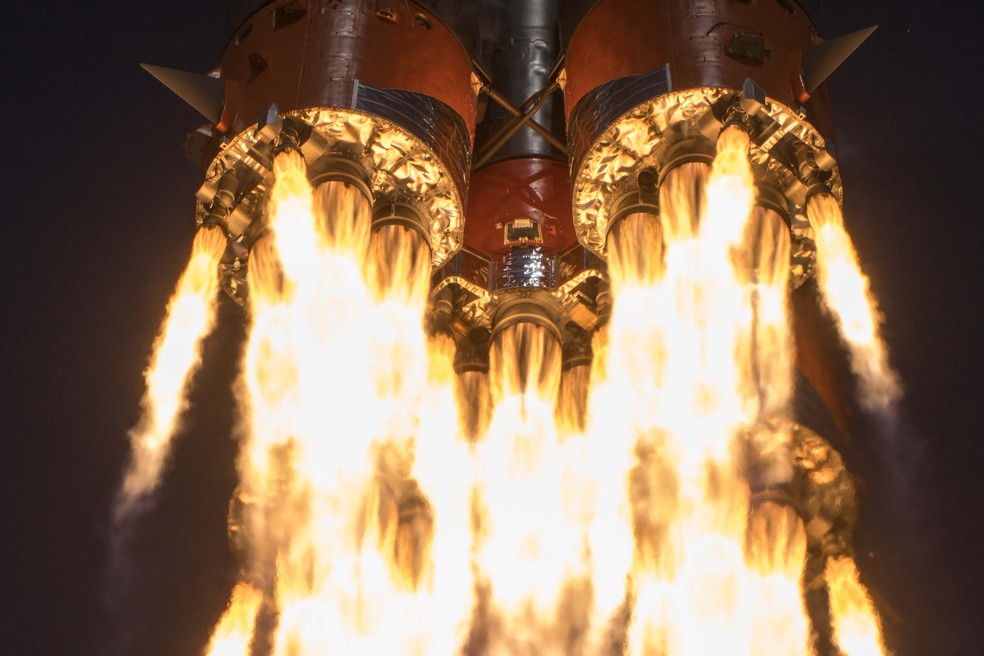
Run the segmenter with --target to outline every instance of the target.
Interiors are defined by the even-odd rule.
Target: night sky
[[[4,4],[0,64],[3,159],[3,248],[0,425],[0,651],[7,654],[194,654],[200,652],[236,578],[225,532],[226,505],[235,483],[228,381],[235,371],[239,310],[225,302],[220,337],[207,343],[205,371],[196,379],[187,429],[179,438],[159,501],[131,538],[127,567],[113,576],[109,563],[109,509],[128,451],[127,431],[138,419],[143,365],[192,242],[194,197],[202,175],[183,155],[184,136],[205,121],[138,67],[142,61],[203,73],[218,64],[225,35],[224,4],[183,0],[164,3],[21,2]],[[907,390],[899,429],[887,437],[877,422],[860,420],[847,461],[866,481],[856,545],[863,575],[884,610],[889,637],[899,656],[984,653],[984,517],[980,482],[984,477],[981,272],[982,212],[981,50],[982,11],[973,3],[932,3],[839,1],[826,3],[818,21],[828,37],[880,22],[881,28],[832,79],[839,159],[846,193],[846,220],[885,316],[885,335]]]

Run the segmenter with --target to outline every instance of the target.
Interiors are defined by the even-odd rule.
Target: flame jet
[[[747,162],[748,136],[739,128],[731,126],[718,138],[718,152],[709,177],[702,163],[685,166],[667,179],[662,190],[662,224],[641,213],[628,216],[609,237],[615,298],[610,347],[606,369],[610,381],[625,367],[636,383],[618,387],[651,392],[637,405],[634,450],[637,460],[628,476],[637,552],[631,575],[634,606],[628,638],[630,653],[705,653],[722,649],[753,653],[751,610],[772,617],[799,594],[795,579],[784,599],[759,599],[753,571],[745,568],[743,546],[749,493],[729,457],[742,425],[750,420],[742,406],[741,361],[735,358],[741,338],[752,330],[751,314],[730,254],[741,242],[754,200],[752,174]],[[621,300],[634,285],[640,294],[651,293],[664,311],[653,316],[656,326],[639,329],[644,313],[622,318]],[[647,241],[620,239],[643,232],[646,221],[666,235],[662,272],[633,249]],[[803,653],[807,642],[806,620],[799,611],[800,635],[791,635],[785,648],[772,644],[773,653]],[[649,348],[617,329],[624,324],[649,339]],[[756,541],[753,532],[750,553],[773,546]],[[645,363],[637,363],[640,353],[650,354]],[[768,561],[760,558],[763,570],[770,570]],[[634,304],[624,310],[644,309]],[[721,593],[706,598],[711,589]]]
[[[798,571],[823,572],[823,563],[849,556],[854,494],[838,457],[824,441],[793,420],[794,364],[843,418],[843,391],[833,387],[817,337],[808,330],[791,333],[789,296],[809,293],[805,281],[824,266],[810,199],[825,197],[839,209],[841,179],[821,135],[831,128],[824,80],[873,29],[821,43],[807,11],[780,3],[729,3],[693,12],[672,3],[632,1],[575,3],[560,11],[565,50],[565,96],[575,229],[580,244],[607,260],[614,308],[604,360],[604,378],[592,390],[590,421],[625,432],[614,471],[626,472],[627,490],[618,502],[619,476],[601,482],[593,548],[608,557],[595,571],[595,589],[608,589],[597,612],[609,619],[609,643],[627,626],[629,648],[636,653],[700,653],[709,639],[698,627],[715,627],[730,638],[726,651],[798,653],[829,650],[834,641],[827,611],[814,602],[808,623],[804,615]],[[790,633],[766,645],[749,641],[770,618],[782,618]],[[721,577],[711,600],[687,591],[715,589],[674,585],[687,576],[706,582]],[[612,582],[629,559],[630,583],[622,604]],[[609,527],[631,521],[631,541]],[[813,590],[826,587],[822,574],[810,583]],[[702,542],[718,549],[699,557]],[[629,389],[645,403],[627,403]],[[833,504],[819,501],[828,492]]]
[[[457,642],[470,597],[468,547],[458,536],[468,536],[467,482],[461,479],[435,480],[438,451],[444,465],[455,451],[453,423],[440,423],[436,406],[451,395],[450,381],[429,358],[422,323],[430,264],[426,245],[415,231],[386,224],[369,236],[369,204],[356,187],[325,181],[314,194],[307,179],[304,161],[295,150],[287,150],[275,158],[268,234],[253,245],[249,275],[254,323],[245,368],[250,439],[243,447],[240,496],[243,501],[241,539],[256,565],[245,576],[266,583],[279,617],[273,653],[321,653],[325,650],[367,654],[407,649],[407,653],[450,653]],[[435,537],[439,539],[440,568],[430,552]],[[238,601],[234,595],[229,613],[235,615]],[[459,458],[467,465],[466,452],[458,447]]]
[[[253,639],[256,617],[263,600],[262,593],[245,583],[239,583],[234,589],[227,609],[216,628],[206,651],[206,656],[241,656],[248,653]]]
[[[188,383],[201,363],[201,342],[211,330],[215,320],[219,283],[218,264],[226,249],[226,235],[217,227],[205,227],[196,234],[190,259],[169,303],[164,323],[154,345],[149,365],[145,371],[146,391],[142,401],[142,417],[130,433],[131,455],[116,501],[114,512],[116,523],[124,522],[139,511],[141,502],[156,489],[183,411],[187,405],[185,397]]]
[[[488,653],[559,654],[576,653],[586,620],[583,615],[587,605],[584,582],[583,523],[572,494],[569,445],[564,443],[555,423],[555,407],[560,379],[560,343],[545,328],[522,321],[506,328],[495,337],[491,363],[494,409],[488,432],[476,448],[479,519],[476,562],[489,592],[490,622],[499,625],[489,638]]]
[[[817,277],[827,305],[837,318],[839,328],[849,348],[852,368],[860,380],[862,401],[870,409],[884,409],[893,407],[901,392],[897,376],[889,364],[887,351],[880,334],[881,320],[868,280],[862,271],[852,242],[844,227],[842,211],[835,198],[827,193],[818,193],[808,200],[807,213],[815,234],[817,253]]]
[[[875,656],[886,653],[880,635],[879,619],[871,601],[859,578],[857,568],[852,558],[846,556],[829,560],[825,576],[830,588],[832,621],[836,630],[838,644],[842,651],[849,656]]]
[[[457,440],[455,421],[436,408],[452,406],[453,387],[447,377],[447,348],[429,347],[422,325],[432,266],[442,264],[460,245],[475,109],[471,64],[462,45],[430,9],[408,5],[395,11],[357,0],[276,5],[259,2],[235,2],[236,26],[217,79],[152,68],[153,73],[203,112],[214,123],[189,138],[189,153],[208,170],[198,197],[198,217],[228,229],[235,257],[224,270],[223,288],[251,310],[253,324],[244,367],[242,406],[248,425],[240,457],[241,482],[230,526],[241,555],[244,580],[264,593],[254,637],[273,652],[451,653],[464,638],[471,597],[467,446]],[[307,69],[312,75],[290,75],[288,68]],[[334,73],[322,67],[328,60],[339,64]]]

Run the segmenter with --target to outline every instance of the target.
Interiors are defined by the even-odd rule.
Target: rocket
[[[834,134],[827,79],[876,28],[824,41],[812,19],[814,2],[787,0],[513,0],[458,2],[451,0],[237,0],[232,2],[228,40],[218,68],[207,76],[148,65],[146,69],[209,120],[189,136],[185,151],[206,172],[195,202],[198,226],[220,226],[231,243],[221,266],[223,288],[240,303],[249,302],[245,276],[253,243],[264,233],[274,156],[283,149],[297,150],[305,160],[311,182],[339,181],[356,188],[372,205],[372,228],[396,224],[414,231],[431,252],[432,290],[428,327],[455,340],[457,373],[487,375],[491,345],[510,327],[526,323],[544,328],[561,347],[566,372],[591,366],[592,335],[607,322],[611,309],[607,264],[610,240],[624,229],[626,217],[644,215],[660,222],[660,186],[682,164],[712,162],[717,135],[727,126],[738,126],[748,134],[757,205],[788,228],[792,250],[788,270],[794,290],[812,284],[817,250],[806,209],[810,199],[823,193],[841,201],[842,182],[830,143]],[[832,347],[814,304],[793,290],[800,371],[842,429],[846,419],[837,373],[819,353]],[[830,533],[832,525],[853,523],[852,510],[816,510],[811,518],[820,549],[843,538]],[[849,496],[839,456],[831,451],[828,499]]]
[[[241,0],[231,4],[229,39],[218,68],[206,76],[146,64],[145,68],[210,121],[187,138],[186,151],[207,172],[197,198],[197,223],[221,225],[231,240],[223,287],[243,302],[250,245],[262,231],[274,150],[287,144],[300,149],[316,182],[337,179],[357,186],[372,201],[374,226],[395,223],[413,228],[430,245],[434,274],[433,329],[449,332],[459,343],[459,371],[487,369],[487,345],[504,327],[527,321],[548,328],[563,345],[567,367],[590,360],[590,334],[605,322],[610,304],[605,274],[606,238],[630,212],[658,213],[658,186],[672,168],[690,161],[711,161],[714,135],[728,122],[741,122],[750,132],[759,204],[777,213],[789,227],[793,245],[791,277],[797,287],[812,277],[815,255],[803,209],[809,196],[825,191],[841,198],[841,178],[827,144],[833,130],[826,79],[876,28],[872,27],[825,42],[818,34],[808,2],[713,2],[550,0],[494,2],[276,1]],[[804,361],[800,367],[830,406],[839,405],[831,374]],[[634,139],[631,151],[617,143],[627,133]]]

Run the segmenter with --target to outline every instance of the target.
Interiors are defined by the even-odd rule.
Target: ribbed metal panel
[[[365,85],[359,85],[354,108],[392,121],[415,135],[435,152],[448,169],[462,197],[466,195],[470,170],[471,149],[467,128],[459,115],[451,108],[438,100],[422,94],[396,89],[378,89]]]
[[[572,170],[577,172],[588,150],[592,148],[597,140],[613,122],[630,109],[650,99],[672,91],[671,72],[668,65],[648,73],[620,78],[599,86],[584,96],[572,111],[569,128],[570,160]]]

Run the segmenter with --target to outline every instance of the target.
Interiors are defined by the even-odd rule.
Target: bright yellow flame
[[[806,535],[802,522],[794,508],[766,502],[751,511],[746,536],[746,556],[751,572],[750,583],[753,587],[750,593],[752,603],[751,654],[771,654],[777,656],[797,656],[808,653],[804,637],[809,635],[809,628],[800,587],[806,554]]]
[[[582,521],[573,492],[570,447],[563,443],[555,423],[555,410],[561,374],[560,342],[543,327],[521,322],[504,330],[494,339],[490,369],[495,407],[488,432],[476,449],[480,523],[476,560],[482,577],[491,588],[490,624],[499,626],[489,638],[489,653],[534,652],[544,654],[568,654],[571,641],[584,624],[586,605],[580,583],[584,576],[584,553]]]
[[[247,584],[241,582],[233,590],[229,606],[217,625],[206,652],[206,656],[241,656],[248,654],[253,635],[256,617],[263,600],[262,594]]]
[[[869,409],[889,408],[896,402],[901,392],[898,377],[889,364],[887,350],[880,334],[881,318],[867,278],[862,271],[852,242],[844,227],[842,211],[836,199],[831,194],[816,194],[807,203],[808,218],[815,234],[817,265],[817,276],[822,294],[836,319],[850,351],[852,368],[860,379],[862,400]]]
[[[748,491],[733,462],[733,450],[743,427],[761,418],[762,411],[780,412],[789,395],[791,358],[786,334],[785,267],[769,266],[788,255],[788,245],[774,235],[777,225],[760,230],[771,238],[747,237],[752,209],[754,194],[746,134],[733,127],[722,132],[711,173],[701,164],[688,164],[669,172],[661,189],[661,230],[654,232],[656,218],[633,214],[624,221],[636,223],[612,231],[609,246],[614,301],[603,381],[593,390],[591,438],[623,453],[605,463],[621,462],[598,481],[599,499],[591,541],[595,588],[602,612],[615,613],[621,600],[611,583],[629,575],[634,603],[628,635],[629,654],[807,654],[808,634],[804,610],[798,600],[797,567],[801,567],[805,545],[797,541],[791,559],[778,559],[763,544],[754,524],[746,551]],[[789,629],[779,640],[764,641],[753,631],[763,617],[790,616]],[[776,387],[773,403],[762,405],[758,388]],[[774,349],[785,356],[753,367],[748,361],[764,363]],[[633,530],[612,530],[627,519]],[[612,569],[611,562],[619,562],[623,575]],[[658,253],[659,232],[666,252]]]
[[[185,396],[188,382],[201,362],[201,341],[211,330],[215,320],[218,284],[217,267],[228,242],[222,231],[214,227],[204,227],[196,233],[189,262],[178,283],[169,304],[164,324],[155,342],[149,365],[145,371],[146,391],[142,401],[143,416],[130,434],[132,453],[117,500],[116,515],[119,520],[133,512],[137,503],[156,488],[186,401]]]
[[[790,245],[789,231],[781,217],[772,211],[757,207],[752,212],[742,244],[737,255],[737,273],[745,284],[747,306],[752,313],[752,329],[740,339],[738,358],[746,369],[742,374],[742,396],[746,401],[746,414],[766,418],[786,415],[792,394],[794,350],[788,317],[788,288]]]
[[[846,656],[878,656],[885,653],[881,638],[879,619],[872,603],[859,579],[859,574],[854,561],[849,556],[827,560],[826,577],[830,594],[831,618],[836,635],[837,643]]]
[[[588,396],[590,388],[592,366],[588,364],[579,364],[563,370],[559,386],[556,417],[557,430],[563,435],[581,433],[584,429]]]
[[[752,493],[738,458],[753,458],[752,489],[779,489],[793,481],[789,420],[793,358],[787,303],[789,236],[780,216],[756,207],[747,134],[733,126],[721,133],[713,166],[691,162],[668,172],[661,187],[661,215],[632,214],[611,228],[608,246],[614,308],[608,327],[595,335],[593,364],[562,373],[560,341],[545,327],[521,322],[499,331],[492,343],[490,375],[453,372],[454,343],[447,337],[427,338],[421,325],[429,293],[430,253],[423,236],[401,225],[370,228],[370,206],[357,189],[331,181],[312,191],[300,156],[288,152],[275,159],[268,234],[252,245],[248,270],[253,325],[245,354],[241,392],[246,428],[240,458],[240,515],[233,520],[248,549],[244,576],[212,641],[244,655],[262,594],[278,615],[273,643],[276,656],[339,654],[482,654],[608,654],[619,644],[627,655],[693,656],[711,653],[787,656],[810,654],[809,628],[799,587],[807,548],[803,521],[789,505]],[[841,558],[828,568],[835,628],[842,648],[857,654],[880,653],[877,623],[851,561]],[[855,646],[868,640],[876,651]]]
[[[416,233],[398,226],[386,226],[369,236],[370,206],[357,189],[333,181],[311,190],[302,158],[288,151],[274,161],[275,183],[270,196],[270,234],[252,246],[248,271],[253,325],[245,357],[243,406],[250,424],[242,452],[240,498],[245,501],[241,521],[251,558],[247,570],[254,579],[275,581],[272,593],[279,615],[274,654],[451,653],[463,640],[472,600],[469,521],[470,460],[466,444],[459,440],[453,412],[453,384],[447,347],[429,349],[422,327],[430,270],[429,249]]]

